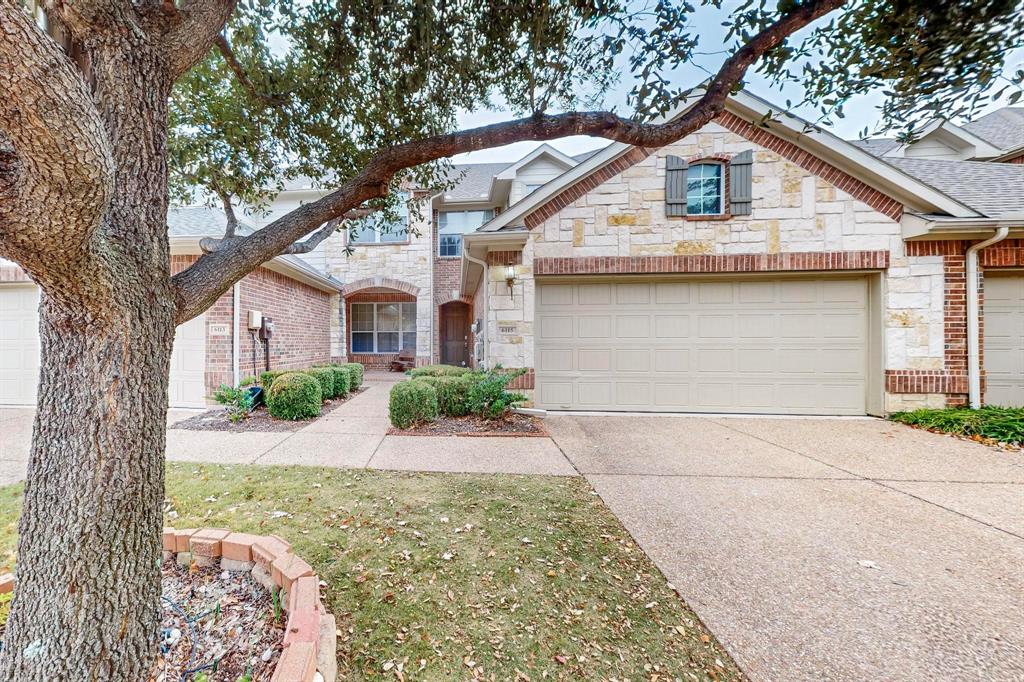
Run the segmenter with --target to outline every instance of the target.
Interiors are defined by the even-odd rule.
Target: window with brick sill
[[[393,354],[405,349],[416,350],[416,303],[352,303],[350,311],[351,347],[354,354]]]

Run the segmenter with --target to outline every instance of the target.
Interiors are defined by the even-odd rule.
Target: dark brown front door
[[[462,366],[469,364],[469,305],[459,302],[453,302],[440,307],[440,321],[441,363]]]

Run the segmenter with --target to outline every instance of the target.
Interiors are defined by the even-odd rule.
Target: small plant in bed
[[[976,410],[968,408],[922,409],[909,412],[901,412],[890,414],[890,419],[897,422],[933,431],[961,436],[977,441],[998,443],[1020,448],[1024,443],[1024,407],[1005,407],[987,406]]]
[[[246,419],[252,412],[255,401],[253,392],[246,386],[232,387],[222,383],[213,396],[214,400],[225,407],[228,418],[231,422],[236,423]]]

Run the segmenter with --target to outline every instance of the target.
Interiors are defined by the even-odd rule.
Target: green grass
[[[894,413],[889,417],[894,421],[926,429],[973,438],[991,440],[1003,443],[1024,443],[1024,408],[983,407],[977,410],[967,408],[923,409],[907,412]]]
[[[178,515],[167,522],[178,527],[223,526],[242,531],[280,534],[293,544],[295,551],[312,563],[326,584],[327,607],[338,617],[340,678],[428,680],[470,679],[731,680],[744,678],[732,661],[675,593],[585,481],[577,478],[395,473],[290,467],[220,466],[170,463],[168,467],[168,507]],[[0,547],[11,556],[20,485],[0,490]]]

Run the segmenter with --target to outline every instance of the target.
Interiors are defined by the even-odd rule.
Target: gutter
[[[998,228],[990,238],[972,245],[966,251],[968,364],[969,404],[972,409],[979,409],[982,405],[980,351],[980,311],[978,269],[978,251],[1004,240],[1009,235],[1009,227],[1004,226]]]
[[[240,282],[236,282],[233,286],[233,319],[232,342],[232,362],[233,384],[237,388],[241,383],[240,369],[240,340],[239,336],[240,318]]]
[[[489,357],[488,309],[489,293],[486,288],[483,297],[482,331],[483,335],[483,348],[484,348],[482,365],[485,370]],[[480,265],[483,269],[483,278],[480,284],[485,287],[489,287],[489,267],[486,261],[473,257],[470,253],[464,238],[463,249],[463,258],[475,264]]]

